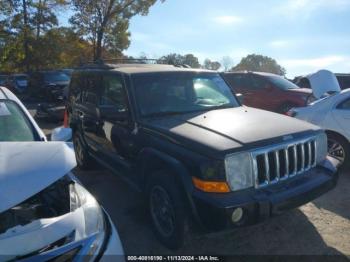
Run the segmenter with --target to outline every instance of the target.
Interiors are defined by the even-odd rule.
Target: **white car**
[[[82,260],[83,255],[87,261],[99,260],[124,260],[124,253],[117,231],[108,215],[95,199],[81,184],[70,171],[77,165],[72,144],[64,142],[47,142],[45,136],[21,102],[6,88],[0,87],[0,255],[0,261],[28,259],[32,261],[60,260],[69,261]],[[64,140],[69,139],[69,130],[61,129],[55,130],[55,137]]]
[[[350,166],[350,93],[350,89],[346,89],[338,93],[328,96],[313,103],[309,107],[296,108],[292,109],[288,114],[299,119],[304,120],[319,126],[325,129],[328,137],[328,151],[330,155],[337,159],[340,163],[348,167]]]

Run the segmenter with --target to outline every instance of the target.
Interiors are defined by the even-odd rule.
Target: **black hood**
[[[159,133],[177,143],[187,146],[194,143],[201,147],[201,150],[205,149],[223,153],[238,151],[244,148],[251,148],[269,145],[298,137],[319,130],[317,126],[290,117],[262,110],[246,107],[238,107],[236,108],[224,109],[198,113],[170,116],[159,118],[148,119],[145,124],[148,129]]]

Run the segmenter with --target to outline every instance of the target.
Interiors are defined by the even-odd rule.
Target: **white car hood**
[[[65,175],[76,166],[76,161],[72,143],[54,142],[0,142],[0,213],[20,203],[39,192]]]
[[[320,70],[315,73],[307,75],[306,77],[309,81],[314,95],[317,99],[321,98],[325,93],[330,92],[340,92],[341,90],[338,81],[336,77],[331,71],[325,70]]]

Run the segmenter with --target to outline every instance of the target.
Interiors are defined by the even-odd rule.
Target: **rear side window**
[[[36,132],[28,118],[15,102],[5,100],[3,101],[0,100],[0,141],[39,141],[39,136]]]
[[[100,100],[100,105],[105,106],[111,106],[115,107],[120,111],[125,111],[127,110],[127,106],[125,93],[124,91],[123,84],[121,76],[115,75],[108,75],[103,77],[103,82],[102,80],[103,85],[102,92]]]
[[[81,97],[83,83],[83,79],[81,75],[79,74],[75,74],[72,78],[70,83],[69,90],[69,99],[70,103],[78,103],[82,102],[82,95]]]
[[[238,74],[224,74],[223,76],[224,78],[230,86],[230,87],[236,89],[234,88],[244,89],[249,87],[249,84],[248,77],[244,75]]]
[[[82,99],[84,103],[90,104],[96,106],[98,102],[98,97],[99,89],[101,85],[102,78],[100,75],[96,74],[97,75],[90,74],[84,76],[84,82],[83,86]]]

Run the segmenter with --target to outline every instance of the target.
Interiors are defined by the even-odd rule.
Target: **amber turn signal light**
[[[192,177],[192,180],[195,187],[200,190],[205,192],[216,193],[225,193],[230,192],[230,190],[228,184],[225,182],[204,181],[194,177]]]

